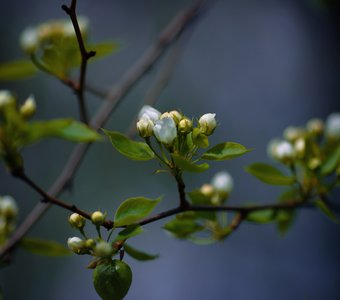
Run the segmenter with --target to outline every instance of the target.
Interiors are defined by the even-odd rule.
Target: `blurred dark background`
[[[339,6],[337,1],[325,3],[310,0],[240,0],[236,1],[217,1],[181,40],[183,49],[171,81],[160,97],[155,107],[162,111],[179,108],[188,115],[198,117],[205,112],[216,112],[220,126],[212,138],[215,143],[224,140],[239,142],[256,150],[246,156],[230,162],[216,164],[205,174],[185,176],[188,189],[193,189],[208,181],[215,172],[226,169],[234,176],[235,186],[231,201],[234,205],[245,201],[272,202],[281,189],[264,185],[243,171],[243,167],[251,162],[267,160],[266,147],[269,140],[280,135],[287,125],[302,125],[312,117],[324,118],[333,111],[339,111],[340,88],[339,31]],[[278,235],[273,224],[260,226],[245,224],[225,242],[209,246],[197,246],[184,241],[175,240],[160,229],[163,221],[146,226],[147,233],[132,240],[132,244],[150,252],[162,254],[159,259],[148,263],[135,262],[128,258],[134,274],[132,287],[126,299],[170,300],[177,299],[265,299],[334,300],[340,298],[340,229],[317,212],[305,210],[299,214],[293,229],[283,238]],[[88,81],[102,87],[112,86],[149,45],[178,10],[193,2],[188,0],[99,1],[79,0],[78,12],[88,17],[91,23],[92,40],[115,39],[121,43],[120,53],[89,65]],[[115,208],[125,198],[140,195],[151,197],[165,195],[161,209],[173,207],[177,197],[175,183],[166,175],[151,175],[157,164],[132,162],[120,156],[105,142],[93,146],[77,175],[73,192],[64,193],[62,197],[88,210],[106,209],[111,217]],[[47,258],[31,255],[18,251],[13,265],[0,271],[0,282],[6,300],[23,299],[98,299],[91,282],[91,271],[85,269],[90,257]],[[52,18],[66,18],[60,7],[65,2],[36,0],[26,1],[1,1],[0,33],[1,37],[0,62],[24,57],[18,45],[18,37],[24,28]],[[15,91],[22,102],[31,92],[35,95],[38,106],[37,119],[77,116],[76,98],[69,89],[53,78],[41,74],[28,80],[0,84],[0,88]],[[49,139],[31,147],[24,151],[27,173],[47,189],[58,175],[72,148],[72,144]],[[140,106],[148,88],[153,84],[158,69],[154,67],[130,93],[105,127],[109,129],[124,130],[129,126]],[[54,206],[31,231],[32,236],[53,239],[66,244],[67,238],[78,234],[67,223],[68,213]],[[0,193],[13,195],[20,204],[20,215],[22,220],[40,198],[34,192],[13,178],[0,167]],[[94,97],[87,96],[92,113],[101,102]]]

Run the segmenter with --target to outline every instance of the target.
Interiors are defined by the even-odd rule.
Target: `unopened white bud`
[[[137,129],[139,133],[140,136],[144,138],[152,136],[153,132],[154,123],[153,123],[151,119],[147,118],[141,118],[137,123]]]
[[[315,118],[310,120],[309,120],[306,125],[307,131],[315,135],[321,135],[323,133],[324,129],[325,126],[323,121],[320,119]]]
[[[291,162],[295,155],[293,146],[292,145],[292,144],[286,141],[281,141],[283,142],[278,143],[275,148],[275,157],[280,161],[284,163],[287,163]]]
[[[176,124],[178,124],[181,120],[183,118],[182,114],[178,111],[177,110],[173,110],[169,112],[170,116],[172,117]]]
[[[108,243],[104,241],[102,241],[96,244],[94,251],[94,254],[99,257],[108,257],[112,256],[113,252],[113,250],[112,246]]]
[[[91,214],[91,219],[94,224],[98,226],[102,225],[104,223],[105,219],[105,217],[103,213],[99,211],[96,211]]]
[[[293,142],[302,136],[303,136],[304,132],[302,128],[292,126],[288,126],[284,131],[283,135],[286,140],[290,142]]]
[[[83,254],[88,252],[85,246],[84,242],[81,238],[77,237],[71,237],[73,238],[68,238],[67,244],[68,244],[69,249],[73,252],[77,254]]]
[[[297,157],[302,158],[304,157],[306,148],[306,142],[304,138],[299,138],[295,141],[294,146],[294,151]]]
[[[228,195],[232,190],[234,185],[233,180],[233,179],[229,173],[225,171],[223,171],[215,174],[211,181],[211,185],[218,191],[227,193]]]
[[[15,98],[13,97],[12,93],[11,93],[7,90],[0,90],[0,110],[10,104],[15,102]]]
[[[154,122],[158,120],[159,120],[160,116],[161,116],[161,112],[160,112],[154,108],[148,105],[144,105],[146,106],[143,106],[138,115],[138,119],[148,118],[152,121]]]
[[[155,126],[153,127],[153,131],[158,141],[162,143],[167,145],[171,145],[176,137],[177,137],[177,132],[176,125],[173,119],[171,118],[165,118],[155,122]]]
[[[331,113],[333,114],[329,115],[326,121],[326,125],[325,132],[327,137],[333,139],[339,140],[340,138],[340,113]]]
[[[187,134],[192,131],[192,121],[186,118],[183,118],[178,124],[178,130],[180,133]]]
[[[24,103],[20,108],[20,113],[23,117],[27,119],[31,117],[35,114],[36,110],[36,104],[35,99],[33,95],[31,95],[26,99]]]
[[[18,208],[16,203],[13,197],[9,196],[2,196],[4,197],[0,198],[0,214],[6,218],[10,219],[16,217],[18,213]]]
[[[35,52],[37,48],[39,43],[39,39],[37,31],[35,28],[29,27],[30,28],[26,28],[22,33],[20,37],[20,45],[24,51],[28,54],[31,54]]]
[[[78,229],[82,229],[85,225],[86,222],[85,218],[77,213],[73,213],[69,218],[69,222],[71,226]]]
[[[214,194],[215,189],[214,188],[211,184],[205,184],[201,186],[200,191],[203,195],[209,198],[213,196]]]
[[[216,114],[212,113],[208,113],[201,116],[201,118],[199,120],[199,126],[201,133],[202,133],[208,136],[212,134],[214,131],[217,125],[216,119],[215,118]]]

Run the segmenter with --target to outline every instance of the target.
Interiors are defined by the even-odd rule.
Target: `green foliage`
[[[26,79],[36,74],[38,70],[33,64],[30,60],[21,59],[23,60],[18,60],[2,63],[0,65],[0,81],[8,81],[15,80]]]
[[[133,258],[139,261],[146,261],[153,260],[159,257],[159,255],[149,254],[145,252],[139,250],[125,243],[124,246],[124,251]]]
[[[263,224],[269,223],[274,221],[276,215],[274,210],[270,209],[265,209],[267,210],[260,210],[251,212],[247,214],[246,220],[252,222],[256,223]]]
[[[242,155],[248,152],[252,151],[252,149],[248,149],[243,146],[243,145],[233,142],[224,142],[226,143],[221,143],[215,146],[208,150],[202,155],[202,159],[213,160],[218,160],[216,161],[224,160],[228,160]]]
[[[321,174],[323,175],[327,175],[334,171],[339,164],[340,160],[340,146],[339,146],[330,154],[323,164],[321,168]]]
[[[182,239],[188,238],[190,236],[194,233],[201,231],[205,228],[204,227],[196,222],[194,219],[183,219],[175,218],[169,222],[164,225],[163,228],[172,234],[176,237]]]
[[[186,159],[181,156],[176,154],[172,154],[172,157],[176,165],[185,171],[196,173],[200,173],[206,171],[209,167],[208,163],[196,164]]]
[[[115,227],[130,225],[135,223],[148,216],[152,212],[156,205],[160,202],[161,198],[155,199],[155,200],[142,197],[136,197],[134,198],[130,198],[121,203],[116,212],[114,218],[114,223]]]
[[[154,154],[150,148],[146,143],[133,141],[124,135],[118,132],[105,130],[103,128],[103,131],[109,138],[114,148],[119,152],[130,159],[135,160],[144,161],[149,160],[154,158]]]
[[[294,210],[292,209],[290,210],[278,210],[276,215],[277,225],[278,232],[282,235],[281,236],[285,235],[292,226],[294,222],[296,214]]]
[[[318,199],[314,201],[314,205],[323,213],[331,220],[336,223],[339,224],[340,224],[340,222],[336,215],[335,215],[323,200],[319,199]]]
[[[135,225],[130,225],[126,228],[119,232],[114,241],[116,242],[119,241],[123,241],[138,235],[144,232],[143,228],[141,226],[134,224]]]
[[[117,260],[105,260],[96,267],[93,273],[93,280],[94,286],[98,294],[102,300],[119,300],[123,299],[128,292],[132,281],[132,272],[129,266],[125,262]]]
[[[201,148],[207,148],[209,146],[209,142],[208,137],[204,134],[200,132],[199,128],[194,128],[192,134],[192,138],[193,144]]]
[[[270,165],[262,163],[255,163],[245,168],[247,172],[253,175],[260,180],[265,183],[273,185],[290,185],[294,183],[295,181],[294,177],[284,175],[283,173],[274,167]]]
[[[40,239],[29,237],[27,237],[22,239],[20,243],[20,247],[26,251],[34,254],[46,256],[66,256],[71,254],[71,251],[70,251],[65,247],[61,244],[54,241]]]

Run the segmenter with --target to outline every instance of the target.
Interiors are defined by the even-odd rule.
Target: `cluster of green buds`
[[[17,215],[18,215],[18,208],[16,203],[14,199],[10,196],[0,196],[0,246],[4,243],[15,228]]]

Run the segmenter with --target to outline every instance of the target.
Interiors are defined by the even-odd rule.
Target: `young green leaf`
[[[294,222],[296,213],[295,212],[294,210],[281,210],[277,211],[276,219],[277,221],[277,228],[282,237],[284,235],[285,235],[292,226]]]
[[[130,139],[126,136],[118,132],[110,131],[102,129],[103,131],[109,138],[114,148],[119,152],[130,159],[134,160],[145,161],[153,159],[155,155],[147,144],[142,142],[137,142]]]
[[[323,200],[319,199],[318,199],[314,201],[314,205],[330,219],[334,222],[338,224],[340,223],[339,219],[337,217],[331,210]]]
[[[338,164],[340,160],[340,147],[339,147],[334,150],[334,151],[326,160],[323,164],[321,168],[321,174],[323,175],[327,175],[334,171],[338,165]]]
[[[105,41],[107,42],[102,42],[92,45],[87,46],[87,49],[89,49],[96,52],[96,55],[93,57],[94,59],[109,55],[118,51],[119,50],[119,46],[117,42],[111,41]],[[92,57],[91,60],[89,61],[92,61]]]
[[[38,72],[38,70],[33,64],[30,60],[15,60],[17,61],[13,61],[2,63],[0,65],[0,81],[7,81],[14,80],[25,79],[34,75]]]
[[[138,235],[144,232],[143,228],[140,226],[135,224],[129,226],[123,230],[119,232],[114,241],[116,242],[119,241],[126,240],[133,237]]]
[[[146,261],[153,260],[159,257],[159,255],[154,255],[143,252],[125,243],[124,246],[124,248],[125,252],[133,258],[140,261]]]
[[[176,154],[172,154],[172,158],[174,159],[176,165],[185,171],[191,172],[198,173],[206,171],[209,167],[210,166],[206,163],[203,163],[198,165],[186,159],[181,156]]]
[[[204,134],[201,133],[199,128],[194,128],[192,132],[192,140],[193,144],[201,148],[207,148],[209,145],[209,141],[208,137]]]
[[[43,138],[50,137],[55,137],[67,140],[74,142],[93,142],[100,139],[101,137],[99,134],[84,124],[70,119],[54,119],[56,120],[44,121],[39,121],[31,122],[27,124],[26,131],[24,137],[24,142],[27,144],[33,143]]]
[[[204,227],[198,224],[193,220],[174,219],[164,225],[163,228],[178,238],[184,239],[188,237],[192,234],[203,230],[205,228]]]
[[[155,199],[155,200],[142,197],[137,197],[131,198],[125,200],[118,208],[115,214],[114,219],[114,223],[115,227],[125,226],[133,224],[146,217],[152,212],[156,205],[160,202],[161,198]]]
[[[262,163],[255,163],[245,168],[246,171],[260,180],[268,184],[275,185],[290,185],[294,183],[295,181],[294,177],[285,175],[280,171],[274,167],[270,165]]]
[[[264,210],[254,211],[248,214],[247,213],[246,220],[248,221],[256,223],[263,224],[269,223],[275,220],[275,213],[274,211],[270,209],[268,209]]]
[[[31,253],[39,255],[48,256],[64,256],[69,255],[72,253],[68,249],[61,244],[54,241],[45,240],[36,238],[26,237],[21,240],[20,245],[21,248]]]
[[[243,146],[243,145],[233,142],[224,142],[226,143],[221,143],[215,146],[208,150],[202,155],[202,159],[211,160],[217,160],[217,161],[233,159],[234,158],[242,155],[248,152],[252,151],[252,149],[248,149]]]

